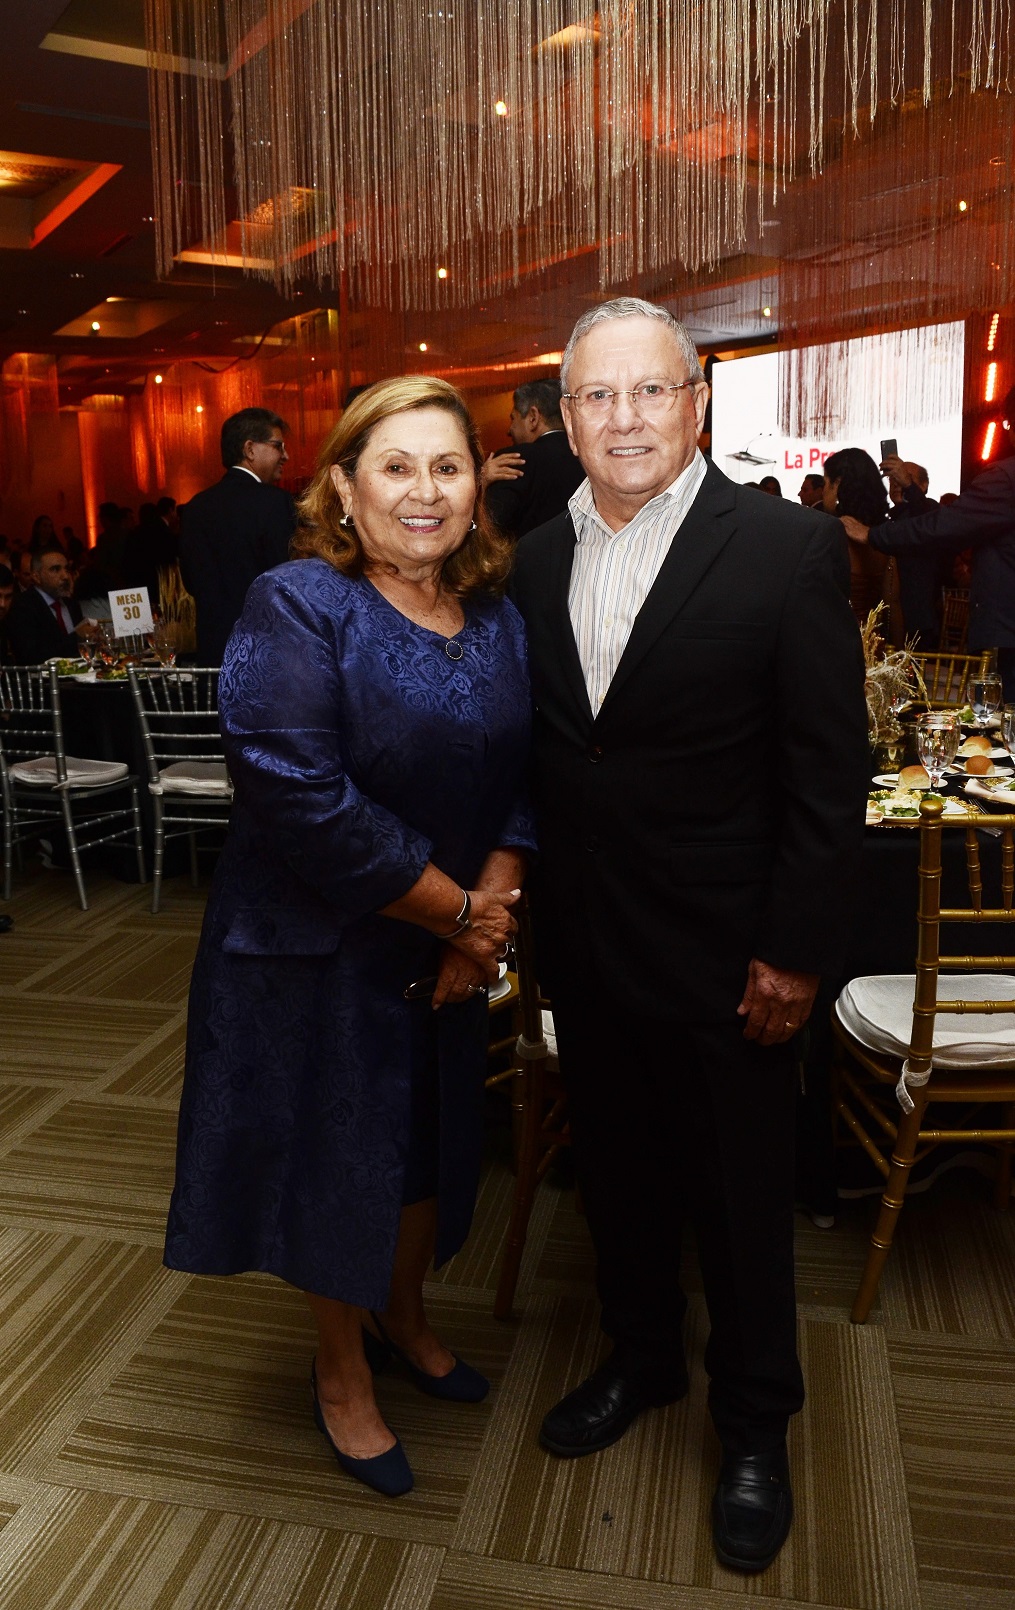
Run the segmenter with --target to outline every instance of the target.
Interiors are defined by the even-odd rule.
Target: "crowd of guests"
[[[160,572],[178,562],[184,585],[196,600],[198,660],[218,666],[252,580],[285,559],[297,525],[296,501],[278,485],[287,461],[285,420],[267,409],[253,407],[229,417],[222,427],[223,478],[180,508],[171,496],[141,506],[136,521],[132,510],[107,501],[99,509],[100,532],[94,547],[88,550],[67,525],[58,535],[51,517],[38,516],[23,547],[0,535],[0,655],[30,663],[76,651],[76,639],[89,630],[88,622],[109,617],[108,591],[121,586],[145,586],[157,610]],[[943,589],[969,587],[974,553],[956,544],[913,545],[894,538],[880,528],[921,517],[957,502],[954,492],[932,498],[927,468],[893,454],[880,465],[863,449],[848,447],[829,456],[821,472],[804,475],[797,494],[798,503],[850,521],[850,603],[861,622],[878,603],[888,603],[890,635],[931,652],[939,646]],[[479,470],[486,510],[493,526],[513,542],[565,511],[584,474],[564,428],[560,382],[546,379],[523,383],[514,391],[507,429],[512,446],[489,453]],[[777,499],[784,496],[779,478],[771,475],[744,484]],[[345,401],[348,407],[365,388],[355,387]],[[861,530],[875,533],[868,542],[858,538]]]
[[[895,549],[853,541],[850,545],[850,602],[861,623],[879,603],[887,603],[891,611],[890,628],[895,639],[910,641],[927,653],[939,648],[943,589],[969,587],[972,550],[951,548],[897,553],[893,565],[889,556]],[[850,447],[838,451],[825,460],[822,474],[807,473],[796,494],[801,505],[855,521],[870,531],[892,521],[907,520],[956,503],[958,494],[944,493],[939,501],[929,495],[930,478],[927,469],[896,454],[887,456],[880,465],[863,449]],[[784,496],[779,478],[769,475],[746,484],[779,499]]]

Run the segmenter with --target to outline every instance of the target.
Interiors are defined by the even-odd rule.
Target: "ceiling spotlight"
[[[82,280],[84,277],[84,273],[79,271],[72,271],[69,277],[73,280]]]
[[[202,404],[198,404],[195,409],[196,413],[200,414],[204,412],[204,408]]]
[[[154,383],[160,386],[163,382],[163,378],[162,374],[158,373],[154,375]]]
[[[439,280],[446,280],[448,276],[448,271],[446,267],[439,267],[437,270],[437,276]]]
[[[764,317],[769,318],[772,316],[772,308],[766,305],[762,309],[762,313]]]
[[[968,209],[968,203],[964,200],[959,200],[958,205],[958,211],[965,213]]]
[[[94,319],[91,323],[91,329],[93,333],[99,332],[100,328],[100,322]]]
[[[428,349],[427,342],[420,342],[418,348],[421,353],[425,353]]]
[[[495,104],[494,109],[496,116],[503,117],[507,115],[508,109],[507,104],[502,100],[498,100]]]

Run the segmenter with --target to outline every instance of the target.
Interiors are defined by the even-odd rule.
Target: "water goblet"
[[[940,711],[932,711],[920,715],[917,722],[917,746],[921,762],[928,774],[932,789],[939,789],[946,769],[955,759],[961,739],[961,731],[958,717],[952,713]]]
[[[974,711],[977,726],[986,727],[992,716],[996,714],[1002,703],[1002,686],[1000,676],[996,673],[987,673],[986,675],[974,677],[970,681],[968,691],[968,700]]]

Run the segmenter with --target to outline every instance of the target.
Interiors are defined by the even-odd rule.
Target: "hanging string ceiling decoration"
[[[749,254],[769,260],[793,295],[796,336],[860,318],[871,291],[872,237],[910,322],[954,314],[955,293],[984,302],[1012,293],[1012,189],[1015,34],[1008,0],[172,0],[146,0],[160,272],[183,258],[245,267],[288,291],[297,280],[344,287],[361,305],[412,308],[466,307],[581,253],[597,253],[600,289],[635,287],[672,297]],[[958,182],[969,186],[964,218],[955,210]]]

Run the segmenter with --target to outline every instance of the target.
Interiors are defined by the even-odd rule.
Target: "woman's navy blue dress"
[[[430,860],[464,887],[472,887],[486,855],[497,846],[534,847],[522,799],[530,716],[523,624],[509,601],[471,601],[449,657],[445,638],[407,621],[366,579],[353,580],[313,558],[282,566],[255,581],[226,653],[220,683],[220,714],[235,797],[229,833],[211,891],[191,986],[186,1068],[165,1257],[168,1266],[208,1275],[267,1270],[312,1293],[374,1308],[385,1307],[402,1204],[412,1198],[420,1133],[426,1133],[428,1080],[437,1097],[438,1264],[460,1248],[470,1228],[480,1165],[487,1009],[485,996],[433,1012],[429,1001],[406,1002],[405,986],[437,972],[440,944],[420,927],[374,914],[410,889]]]

